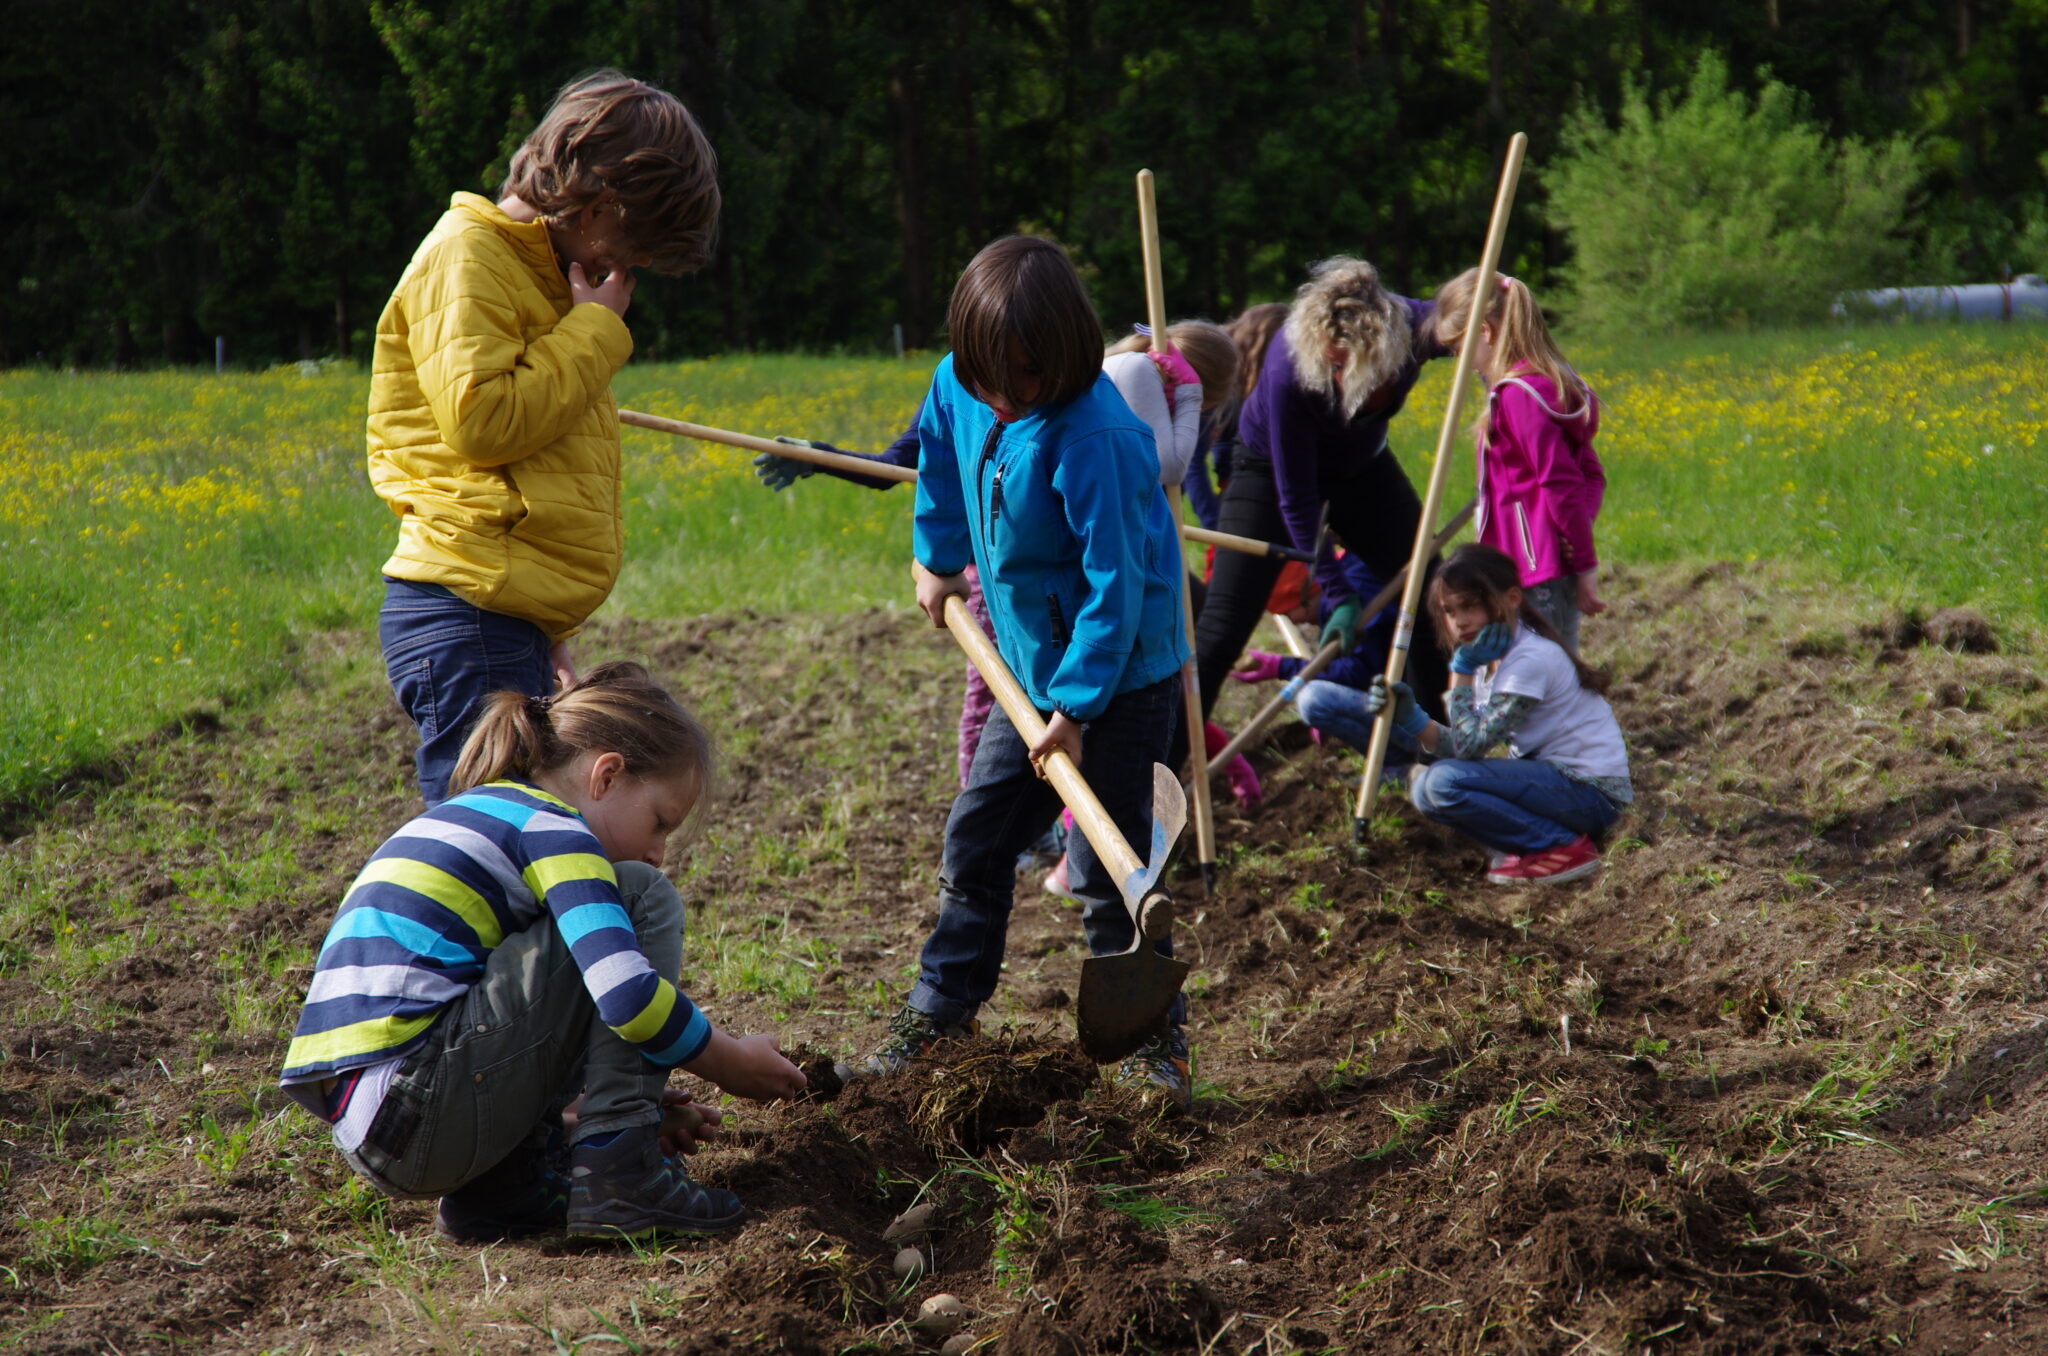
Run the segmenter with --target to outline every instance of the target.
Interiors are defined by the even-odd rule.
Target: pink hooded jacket
[[[1487,427],[1477,446],[1480,541],[1504,552],[1517,564],[1524,588],[1593,569],[1597,565],[1592,528],[1604,495],[1605,475],[1592,444],[1599,423],[1598,400],[1564,402],[1548,377],[1520,365],[1490,388]]]

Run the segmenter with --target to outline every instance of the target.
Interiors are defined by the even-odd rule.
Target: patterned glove
[[[1404,681],[1391,684],[1392,701],[1394,705],[1393,730],[1411,744],[1428,728],[1430,721],[1415,699],[1411,688]],[[1383,674],[1376,675],[1366,695],[1366,708],[1376,719],[1389,702],[1389,686]]]
[[[1509,626],[1503,622],[1492,622],[1483,627],[1474,640],[1458,646],[1449,662],[1450,671],[1457,674],[1471,675],[1505,655],[1510,646],[1512,638]]]
[[[811,463],[763,451],[753,459],[754,472],[764,485],[775,491],[786,489],[797,480],[813,475],[817,468]],[[809,448],[814,445],[806,440],[778,436],[775,441],[790,445]]]

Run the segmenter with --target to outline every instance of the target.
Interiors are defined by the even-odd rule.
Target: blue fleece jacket
[[[1188,658],[1179,596],[1185,571],[1159,472],[1152,432],[1133,415],[1106,375],[1070,402],[1003,424],[959,382],[950,355],[939,363],[917,425],[921,451],[913,528],[914,556],[928,571],[948,576],[976,563],[999,650],[1035,706],[1085,723],[1100,714],[1114,697],[1171,677]]]

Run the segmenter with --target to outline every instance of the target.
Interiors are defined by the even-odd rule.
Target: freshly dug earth
[[[921,1300],[957,1294],[979,1351],[1738,1353],[2048,1349],[2041,1301],[2048,1012],[2048,709],[2027,638],[1937,628],[1732,566],[1618,577],[1615,610],[1586,627],[1613,678],[1636,769],[1637,801],[1598,880],[1548,891],[1501,892],[1482,883],[1483,858],[1392,806],[1360,852],[1347,841],[1355,758],[1278,730],[1258,756],[1268,801],[1221,817],[1226,870],[1214,900],[1179,875],[1199,1100],[1191,1117],[1162,1114],[1100,1077],[1072,1045],[1069,995],[1080,955],[1078,917],[1022,880],[1004,987],[980,1035],[939,1050],[929,1066],[840,1089],[830,1059],[869,1046],[906,990],[932,909],[938,847],[952,785],[959,658],[905,612],[795,621],[610,622],[583,645],[584,655],[639,655],[723,732],[726,784],[703,833],[669,863],[692,904],[691,991],[732,1029],[775,1029],[817,1076],[814,1096],[777,1107],[730,1106],[729,1134],[698,1175],[739,1191],[752,1220],[733,1237],[660,1249],[459,1247],[434,1239],[430,1203],[387,1203],[356,1188],[319,1131],[269,1088],[305,977],[333,906],[367,851],[409,813],[409,728],[391,707],[367,641],[334,636],[305,655],[303,688],[260,708],[214,713],[138,752],[0,849],[0,996],[14,1016],[1,1069],[0,1320],[23,1349],[68,1351],[932,1350],[908,1324]],[[891,1273],[890,1221],[914,1202],[934,1205],[930,1271],[904,1287]]]

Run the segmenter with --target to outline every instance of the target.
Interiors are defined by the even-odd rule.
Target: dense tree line
[[[664,357],[750,347],[884,347],[895,323],[913,346],[934,342],[953,272],[988,237],[1020,228],[1052,232],[1076,249],[1112,326],[1141,315],[1131,175],[1142,164],[1157,170],[1174,310],[1219,315],[1290,290],[1304,261],[1341,249],[1367,253],[1398,286],[1423,289],[1469,262],[1481,234],[1496,160],[1511,130],[1530,132],[1534,161],[1508,263],[1534,279],[1564,263],[1569,243],[1546,225],[1542,170],[1577,110],[1613,114],[1631,80],[1652,91],[1685,87],[1702,52],[1722,52],[1738,87],[1783,80],[1831,134],[1914,138],[1929,170],[1909,218],[1918,263],[1984,277],[2014,263],[2023,226],[2040,215],[2048,9],[2040,0],[1323,0],[128,0],[7,0],[0,63],[0,171],[13,284],[0,288],[0,362],[193,362],[222,334],[238,362],[363,352],[368,329],[413,246],[455,189],[493,190],[512,145],[566,77],[609,63],[675,90],[699,113],[720,152],[727,207],[715,264],[694,279],[646,281],[635,304],[640,354]]]

